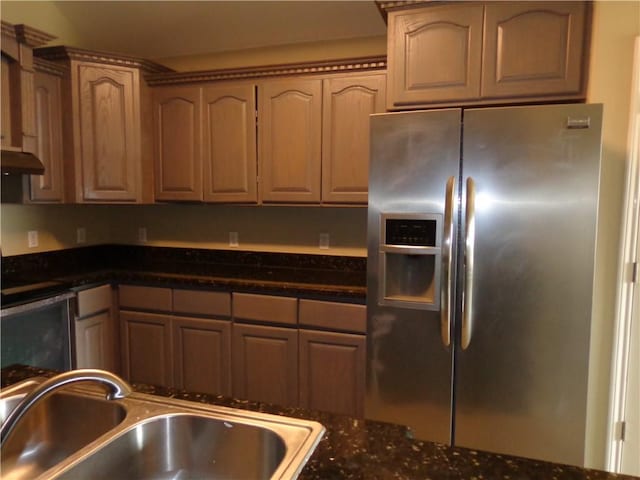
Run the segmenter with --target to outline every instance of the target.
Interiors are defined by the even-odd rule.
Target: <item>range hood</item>
[[[0,165],[2,174],[23,174],[40,175],[44,174],[45,169],[43,164],[34,154],[17,150],[12,150],[3,148],[1,151],[1,158]]]

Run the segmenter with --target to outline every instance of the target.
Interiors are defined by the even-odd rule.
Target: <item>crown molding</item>
[[[68,71],[67,67],[58,63],[54,62],[41,58],[36,57],[34,60],[34,69],[38,72],[44,73],[51,74],[62,77]]]
[[[160,64],[145,59],[121,54],[94,51],[75,47],[62,46],[38,48],[34,50],[34,56],[52,61],[69,60],[92,62],[140,69],[147,73],[173,72],[173,70]]]
[[[23,24],[18,24],[14,25],[5,21],[1,21],[1,34],[14,39],[21,43],[33,48],[36,47],[41,46],[55,39],[56,37],[45,32]]]
[[[203,71],[167,73],[160,73],[144,76],[147,83],[152,86],[172,84],[179,84],[226,80],[231,80],[298,75],[305,75],[344,72],[353,72],[373,70],[378,70],[386,68],[386,56],[375,56],[338,60],[275,65]]]

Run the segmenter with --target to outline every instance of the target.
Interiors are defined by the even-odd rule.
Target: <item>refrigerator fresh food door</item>
[[[456,372],[455,445],[583,466],[591,311],[601,143],[602,106],[577,104],[468,110],[464,113],[463,163],[464,190],[462,218],[465,261],[461,326],[461,344],[456,350]]]
[[[439,111],[380,114],[371,116],[371,152],[368,219],[367,308],[368,315],[366,417],[410,426],[415,437],[446,443],[451,441],[452,349],[450,343],[453,315],[453,292],[450,287],[455,284],[455,264],[449,268],[449,262],[456,256],[454,234],[457,215],[456,191],[459,172],[461,110],[453,109]]]

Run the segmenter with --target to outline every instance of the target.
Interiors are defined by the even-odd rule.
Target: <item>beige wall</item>
[[[635,35],[640,35],[640,3],[620,1],[599,1],[594,4],[594,15],[588,98],[589,102],[604,103],[603,145],[601,175],[601,197],[599,207],[599,224],[597,241],[595,294],[593,300],[593,317],[591,351],[586,455],[587,466],[604,469],[605,461],[608,403],[615,306],[616,280],[621,227],[621,216],[629,123],[633,49]]]
[[[229,249],[229,232],[238,232],[240,250],[359,256],[366,256],[366,208],[259,206],[197,205],[180,205],[176,204],[139,206],[61,205],[29,206],[3,204],[0,210],[1,231],[0,244],[4,256],[47,251],[80,246],[76,241],[76,229],[83,226],[86,230],[87,245],[105,243],[138,244],[138,228],[147,228],[147,245],[221,249]],[[39,247],[28,248],[27,234],[31,230],[38,231]],[[319,233],[330,233],[330,249],[319,249]]]
[[[386,55],[386,36],[297,44],[265,48],[259,48],[228,52],[214,53],[207,55],[201,55],[159,58],[156,61],[177,71],[193,71],[279,64],[329,60],[371,56]]]
[[[76,28],[70,23],[60,10],[56,2],[48,1],[4,1],[0,2],[0,15],[2,20],[14,24],[25,24],[29,26],[57,36],[57,39],[51,43],[75,46],[81,46],[81,40]]]

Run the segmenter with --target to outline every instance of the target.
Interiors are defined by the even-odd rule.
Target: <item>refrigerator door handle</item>
[[[475,199],[476,193],[474,180],[468,176],[466,183],[466,204],[465,227],[465,265],[464,288],[464,295],[462,316],[461,339],[461,346],[463,350],[467,349],[471,341],[473,326],[473,286],[474,264],[475,224]]]
[[[455,185],[455,177],[451,176],[447,181],[445,199],[444,224],[444,229],[442,255],[442,276],[441,297],[440,301],[441,307],[441,335],[442,341],[445,347],[450,346],[451,316],[451,296],[452,298],[451,285],[452,251],[453,231],[453,220]]]

